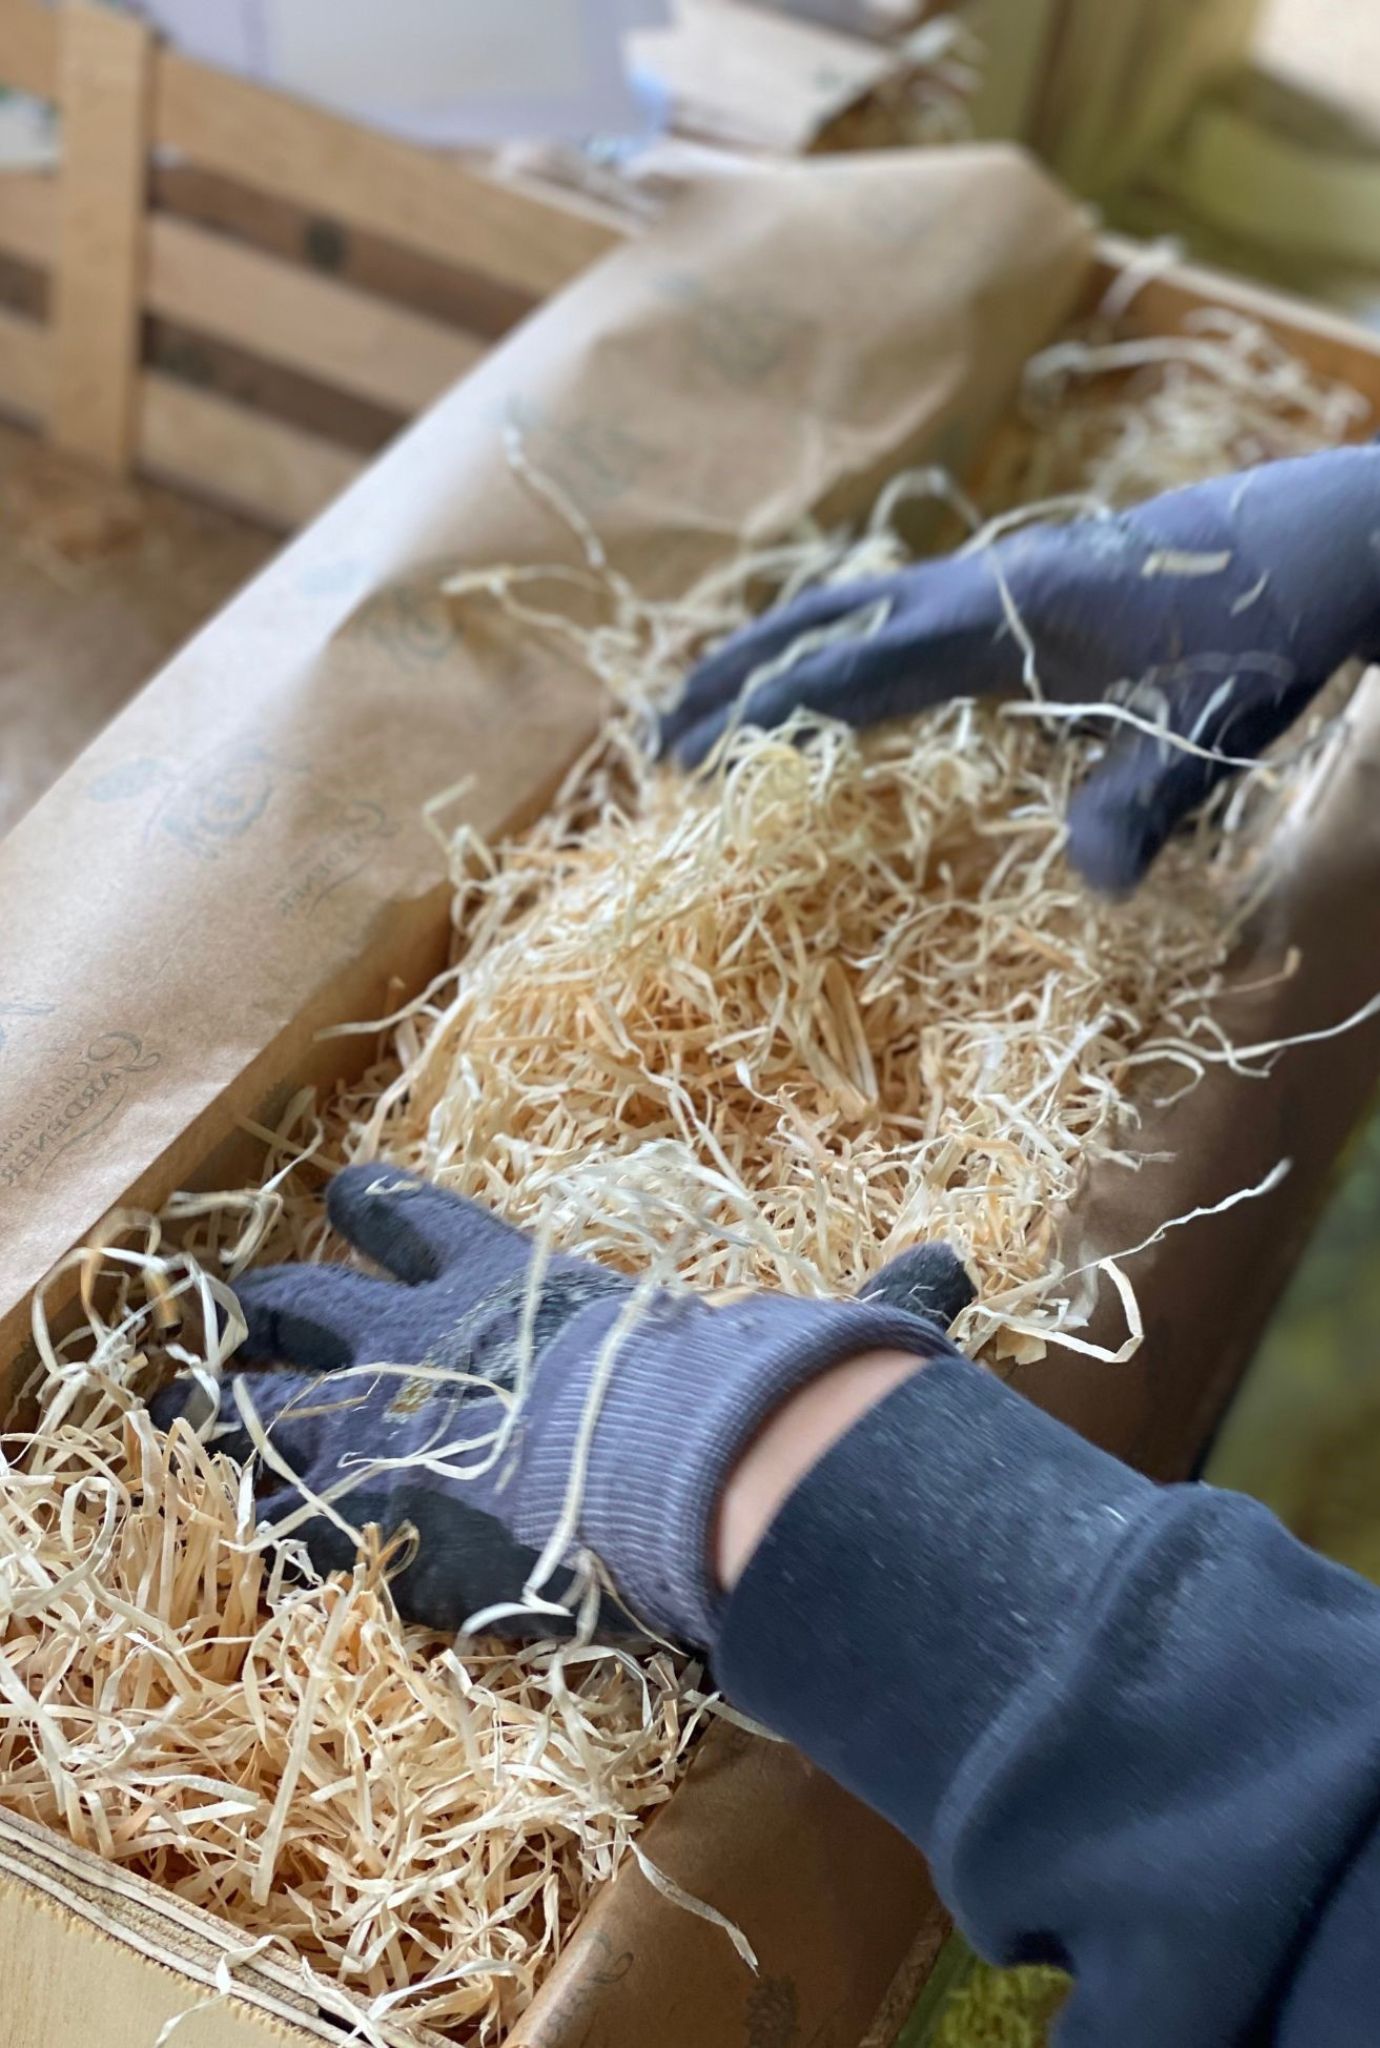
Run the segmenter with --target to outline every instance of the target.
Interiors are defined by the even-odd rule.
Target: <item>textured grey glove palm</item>
[[[1011,628],[1002,583],[1031,638],[1044,695],[1073,704],[1120,694],[1140,714],[1214,753],[1252,759],[1285,731],[1344,660],[1380,656],[1380,449],[1364,446],[1283,461],[1164,495],[1126,514],[1027,528],[983,550],[909,567],[885,578],[815,589],[737,633],[695,671],[662,728],[662,745],[687,767],[700,763],[733,721],[773,727],[800,707],[862,727],[961,697],[1011,694],[1022,688],[1024,652]],[[1123,724],[1073,800],[1069,821],[1070,858],[1094,885],[1120,891],[1138,882],[1174,828],[1232,769]],[[836,626],[853,615],[860,630],[775,667],[802,635]]]
[[[529,1330],[532,1242],[473,1203],[395,1170],[364,1165],[342,1171],[329,1188],[328,1211],[340,1232],[394,1277],[378,1279],[341,1266],[286,1266],[249,1273],[236,1286],[249,1329],[242,1357],[294,1369],[242,1375],[273,1447],[316,1496],[357,1479],[338,1507],[357,1528],[372,1521],[389,1535],[408,1523],[418,1533],[415,1554],[392,1588],[404,1617],[454,1631],[476,1610],[520,1599],[528,1573],[562,1517],[596,1378],[621,1318],[626,1319],[592,1430],[571,1548],[595,1553],[635,1621],[671,1638],[709,1646],[720,1607],[709,1560],[713,1522],[723,1484],[755,1430],[791,1392],[834,1364],[876,1348],[903,1349],[922,1359],[955,1355],[944,1330],[973,1294],[960,1262],[945,1245],[923,1245],[892,1263],[859,1301],[829,1302],[760,1294],[715,1306],[696,1296],[654,1294],[630,1312],[635,1283],[588,1260],[555,1256],[542,1271]],[[350,1538],[320,1516],[300,1531],[319,1569],[352,1563]],[[253,1450],[233,1397],[234,1375],[223,1385],[219,1445],[246,1459]],[[274,1479],[258,1502],[262,1520],[277,1521],[303,1504],[297,1487]],[[176,1382],[151,1404],[165,1428],[189,1401],[188,1383]],[[524,1355],[530,1363],[515,1423],[501,1456],[489,1457],[512,1408],[511,1393]]]

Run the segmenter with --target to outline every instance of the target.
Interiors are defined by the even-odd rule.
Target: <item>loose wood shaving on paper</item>
[[[1307,792],[1310,746],[1223,805],[1124,906],[1094,899],[1063,865],[1061,818],[1089,749],[994,707],[955,706],[866,737],[826,724],[811,735],[738,733],[713,779],[693,786],[650,767],[640,740],[696,649],[747,615],[749,591],[877,571],[905,558],[890,524],[935,478],[899,481],[861,539],[812,533],[722,572],[681,605],[643,606],[588,535],[584,570],[457,578],[455,604],[501,604],[539,633],[569,639],[560,583],[571,576],[603,596],[606,623],[577,637],[618,708],[542,823],[493,849],[462,828],[446,835],[456,879],[457,967],[390,1024],[386,1051],[364,1084],[317,1115],[304,1097],[267,1139],[263,1186],[223,1198],[181,1197],[163,1221],[132,1219],[80,1260],[85,1326],[59,1343],[37,1319],[44,1372],[33,1433],[6,1439],[0,1469],[0,1794],[7,1805],[201,1905],[290,1960],[317,2001],[364,2040],[498,2042],[531,2000],[596,1887],[616,1871],[677,1781],[712,1706],[692,1665],[597,1648],[439,1642],[401,1626],[386,1595],[389,1558],[370,1549],[352,1574],[315,1584],[299,1550],[256,1537],[251,1478],[182,1423],[160,1436],[137,1398],[159,1371],[191,1366],[213,1383],[237,1331],[212,1335],[233,1275],[261,1256],[330,1254],[317,1195],[325,1171],[348,1158],[386,1157],[631,1272],[675,1251],[681,1279],[708,1288],[750,1281],[805,1294],[852,1290],[905,1245],[942,1235],[962,1249],[982,1289],[958,1334],[996,1360],[1035,1356],[1052,1333],[1076,1338],[1093,1278],[1057,1270],[1054,1227],[1091,1160],[1134,1155],[1137,1099],[1170,1050],[1187,1086],[1223,1048],[1206,1023],[1270,826]],[[1339,440],[1356,426],[1358,399],[1316,378],[1255,327],[1203,313],[1174,340],[1063,342],[1031,367],[1028,433],[997,485],[1006,505],[1055,498],[1120,504],[1214,471]],[[577,509],[552,498],[552,517],[583,529]]]

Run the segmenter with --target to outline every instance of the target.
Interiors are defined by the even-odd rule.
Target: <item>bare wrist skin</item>
[[[749,1444],[729,1478],[722,1495],[714,1539],[714,1566],[721,1589],[731,1591],[786,1499],[817,1462],[869,1410],[923,1366],[924,1361],[909,1353],[875,1350],[828,1370],[799,1390],[772,1415]]]

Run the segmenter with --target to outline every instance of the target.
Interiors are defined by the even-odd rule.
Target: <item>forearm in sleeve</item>
[[[715,1663],[724,1691],[898,1825],[928,1855],[939,1891],[980,1951],[996,1961],[1056,1961],[1078,1979],[1059,2037],[1068,2044],[1193,2048],[1270,2040],[1286,2048],[1380,2040],[1380,1592],[1303,1548],[1257,1503],[1204,1486],[1155,1487],[970,1365],[947,1361],[920,1370],[847,1432],[784,1504],[730,1598]]]

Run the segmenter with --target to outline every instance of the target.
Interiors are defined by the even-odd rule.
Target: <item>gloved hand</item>
[[[1023,651],[1012,628],[1001,585],[1032,638],[1043,695],[1075,705],[1121,692],[1135,714],[1218,754],[1252,759],[1283,733],[1345,659],[1380,657],[1380,449],[1369,445],[1283,461],[1164,495],[1124,515],[1025,528],[985,549],[910,567],[887,577],[816,589],[735,634],[696,670],[662,728],[662,746],[687,767],[700,763],[733,721],[771,728],[801,706],[861,727],[959,698],[1017,693],[1023,685]],[[1139,881],[1171,832],[1232,768],[1120,723],[1109,724],[1107,753],[1076,794],[1069,817],[1069,857],[1095,886],[1122,891]],[[813,632],[823,641],[781,668],[792,643]],[[852,616],[858,627],[850,637],[829,634]]]
[[[518,1600],[536,1558],[560,1520],[601,1360],[636,1291],[635,1282],[584,1259],[554,1256],[543,1271],[530,1331],[529,1371],[508,1446],[491,1458],[522,1365],[532,1242],[475,1204],[397,1170],[368,1164],[343,1170],[328,1189],[328,1214],[342,1234],[395,1277],[377,1279],[338,1265],[264,1268],[235,1283],[249,1329],[241,1357],[297,1369],[230,1376],[222,1385],[220,1447],[247,1461],[253,1448],[232,1395],[241,1376],[271,1443],[315,1495],[326,1496],[354,1471],[361,1483],[338,1499],[339,1512],[356,1528],[375,1522],[387,1536],[409,1523],[418,1532],[415,1554],[392,1586],[402,1616],[453,1633],[478,1609]],[[974,1293],[958,1258],[937,1243],[901,1255],[856,1302],[827,1302],[759,1294],[714,1307],[700,1297],[653,1294],[638,1305],[617,1348],[594,1423],[571,1547],[597,1554],[636,1624],[703,1647],[712,1642],[719,1603],[708,1555],[722,1485],[760,1424],[796,1389],[831,1366],[871,1349],[902,1349],[922,1360],[955,1355],[944,1331]],[[300,1531],[319,1570],[352,1564],[354,1546],[343,1530],[319,1515]],[[303,1504],[291,1482],[268,1474],[259,1517],[276,1522]],[[162,1428],[188,1410],[192,1383],[182,1379],[153,1398],[152,1415]],[[543,1596],[569,1588],[568,1571]],[[556,1633],[545,1620],[530,1633]]]

